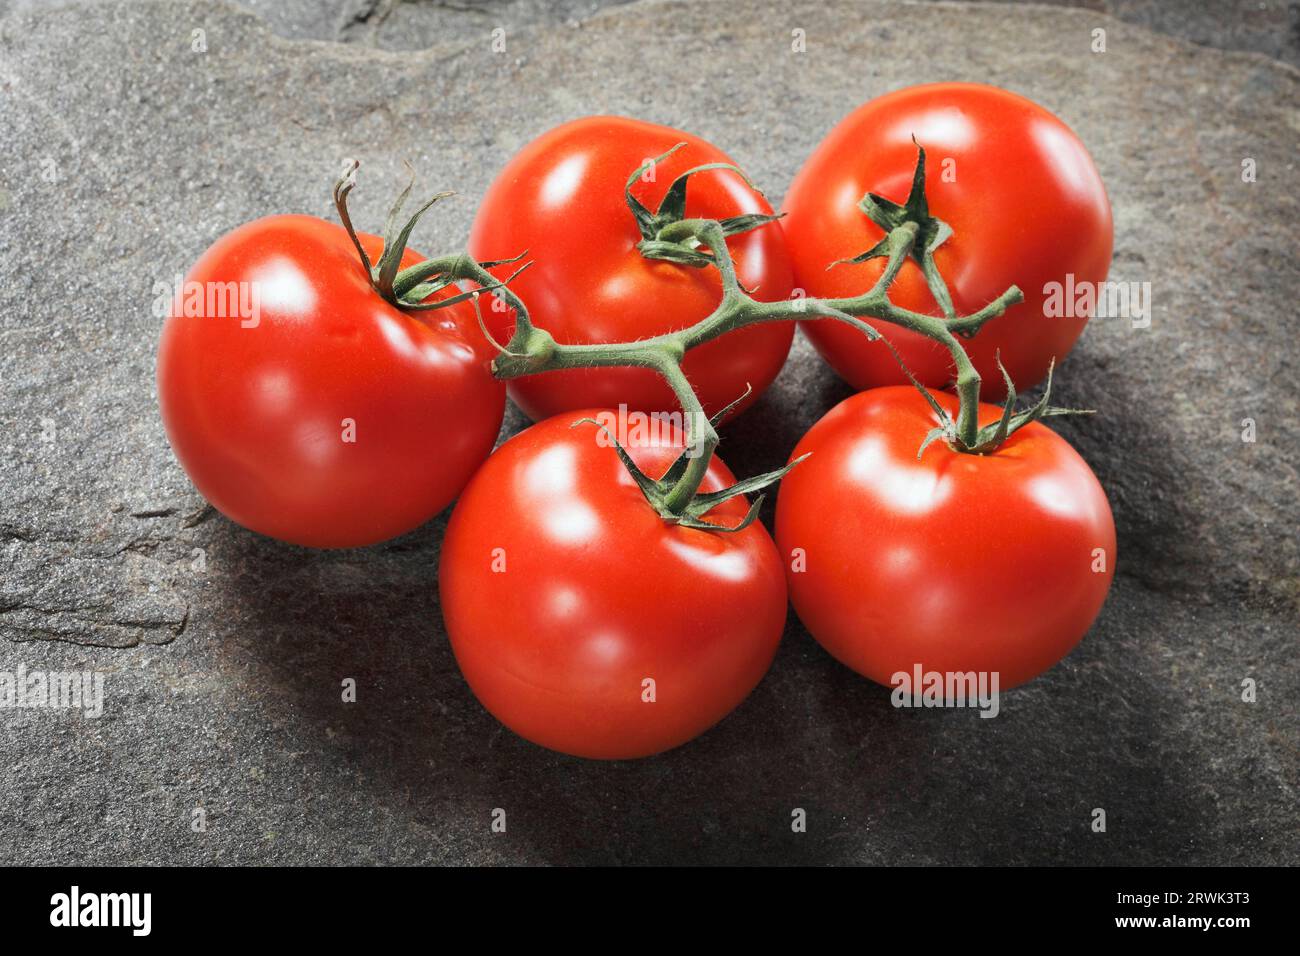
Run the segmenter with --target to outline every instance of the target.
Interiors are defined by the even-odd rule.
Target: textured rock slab
[[[937,5],[736,3],[726,8],[659,3],[617,8],[576,26],[511,30],[505,54],[451,39],[415,56],[277,39],[259,19],[226,4],[161,3],[54,9],[0,20],[0,384],[0,670],[97,668],[108,674],[104,717],[0,709],[0,744],[11,763],[0,789],[0,835],[13,861],[246,862],[1297,862],[1297,605],[1300,601],[1297,362],[1291,317],[1297,297],[1297,72],[1274,61],[1182,45],[1091,12]],[[360,552],[314,553],[251,536],[205,508],[166,448],[153,393],[153,282],[171,280],[219,233],[272,210],[330,214],[328,186],[342,155],[364,159],[355,217],[378,224],[409,159],[431,185],[461,192],[421,229],[419,249],[449,250],[463,243],[476,198],[512,150],[551,125],[590,112],[618,112],[687,127],[723,145],[778,199],[803,157],[839,117],[866,98],[922,79],[983,78],[1034,97],[1064,117],[1093,149],[1117,210],[1115,278],[1152,283],[1152,326],[1096,321],[1061,371],[1059,399],[1103,412],[1060,427],[1095,467],[1116,509],[1121,555],[1114,593],[1091,635],[1065,663],[1004,701],[1002,717],[894,711],[886,694],[830,661],[793,618],[773,671],[741,710],[696,743],[654,760],[611,766],[541,752],[501,729],[468,694],[440,629],[434,577],[443,518],[397,542]],[[740,473],[773,467],[844,389],[802,342],[773,391],[726,435],[723,454]],[[508,837],[489,834],[491,808],[509,811]],[[790,833],[791,808],[809,810],[809,833]],[[359,702],[340,703],[342,678],[358,679]],[[1108,809],[1108,833],[1089,831],[1092,808]],[[1107,28],[1108,52],[1090,53],[1090,30]],[[1259,703],[1241,703],[1240,683],[1259,681]],[[790,53],[792,29],[807,31],[808,54]],[[1242,159],[1256,160],[1260,182],[1241,182]],[[189,828],[196,806],[207,810],[206,832]],[[1241,441],[1244,418],[1256,421],[1258,441]]]
[[[497,29],[509,34],[519,29],[581,21],[606,8],[626,4],[630,0],[461,0],[455,4],[436,0],[230,0],[264,18],[275,33],[289,39],[338,41],[390,50],[420,50],[447,40],[488,43]],[[1027,0],[1033,2],[1104,12],[1115,18],[1172,36],[1219,49],[1259,52],[1300,66],[1300,5],[1293,0],[1141,0]],[[0,0],[0,15],[99,2],[106,0]],[[1021,6],[1026,0],[1003,0],[1010,7]],[[931,0],[935,2],[968,2],[964,0]],[[1015,17],[1014,8],[1003,15]]]

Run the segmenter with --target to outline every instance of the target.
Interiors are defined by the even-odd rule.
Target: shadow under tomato
[[[887,689],[870,683],[829,658],[792,614],[770,673],[736,712],[693,742],[651,759],[605,763],[568,757],[534,746],[505,729],[480,706],[461,677],[442,628],[435,576],[446,515],[386,546],[347,552],[316,552],[279,544],[229,526],[217,544],[231,572],[214,581],[231,616],[222,623],[232,667],[256,661],[250,692],[286,697],[323,758],[349,767],[349,784],[332,797],[380,807],[431,837],[427,858],[396,857],[391,862],[720,863],[724,864],[1134,862],[1172,858],[1208,810],[1185,796],[1196,787],[1189,768],[1151,768],[1133,757],[1131,741],[1170,734],[1161,724],[1178,707],[1174,692],[1124,671],[1108,653],[1114,633],[1129,633],[1125,616],[1143,608],[1140,581],[1121,577],[1101,620],[1076,654],[1041,678],[1005,696],[1000,718],[985,720],[972,711],[896,710]],[[779,466],[815,417],[811,404],[792,411],[778,390],[726,430],[738,454],[723,456],[740,475]],[[1089,840],[1087,813],[1100,800],[1122,808],[1144,829],[1146,842]],[[1116,438],[1128,449],[1161,440],[1124,418],[1097,437],[1092,419],[1070,424],[1085,449]],[[1121,532],[1125,557],[1177,545],[1185,515],[1141,527],[1157,541],[1140,542]],[[824,391],[848,393],[827,370],[795,373]],[[342,703],[340,682],[349,676],[357,682],[357,703]],[[506,810],[507,835],[491,833],[494,809]],[[1120,472],[1101,459],[1094,465],[1104,484]],[[798,809],[806,811],[806,833],[791,827]],[[1167,826],[1168,807],[1179,807],[1179,825]],[[1062,403],[1086,390],[1061,389]],[[1107,744],[1114,740],[1131,742],[1119,754]]]

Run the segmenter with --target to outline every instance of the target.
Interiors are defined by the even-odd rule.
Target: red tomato
[[[504,388],[490,375],[490,356],[472,310],[463,305],[411,314],[388,304],[374,290],[344,228],[313,217],[286,215],[260,219],[232,231],[207,250],[187,276],[205,299],[198,316],[174,305],[164,325],[158,354],[157,385],[164,425],[176,455],[198,490],[220,511],[246,528],[289,542],[320,547],[362,546],[391,538],[416,527],[444,509],[491,450],[504,413]],[[257,317],[205,302],[209,291],[242,282],[250,306],[256,290]],[[361,241],[374,262],[383,246],[378,237],[361,234]],[[424,258],[407,250],[403,268]]]
[[[620,117],[599,116],[577,120],[551,130],[524,147],[493,181],[480,207],[471,232],[469,251],[480,260],[502,259],[526,253],[535,264],[511,284],[528,308],[533,322],[561,343],[606,343],[640,339],[688,327],[710,314],[721,300],[721,287],[716,268],[694,268],[646,258],[635,247],[641,236],[623,195],[627,180],[640,165],[685,141],[687,146],[655,166],[654,181],[637,184],[632,193],[653,212],[676,176],[700,164],[732,161],[717,148],[695,136],[674,129]],[[682,367],[710,416],[753,387],[753,392],[737,411],[752,403],[779,373],[790,348],[794,324],[782,322],[740,329],[690,351]],[[676,398],[656,372],[632,368],[596,368],[553,372],[510,381],[510,396],[534,420],[585,407],[616,407],[621,403],[641,412],[678,410]],[[791,270],[780,223],[774,222],[728,239],[742,285],[760,300],[784,299],[791,293]],[[718,169],[693,176],[687,190],[686,216],[719,219],[749,213],[771,214],[771,207],[735,173]],[[513,311],[484,308],[485,319],[495,338],[505,343],[514,327]]]
[[[1060,436],[1038,422],[1014,433],[999,450],[985,455],[958,454],[936,440],[917,461],[917,448],[936,421],[932,410],[911,386],[894,386],[856,394],[834,408],[802,438],[793,455],[812,454],[782,481],[776,512],[776,538],[788,565],[791,599],[804,625],[832,655],[859,673],[885,685],[899,671],[998,672],[1001,690],[1028,681],[1064,657],[1088,630],[1104,602],[1113,574],[1117,538],[1107,497],[1087,464]],[[981,425],[997,419],[999,407],[981,404]],[[957,401],[941,392],[935,398],[955,416]]]
[[[441,605],[453,650],[470,687],[488,710],[515,733],[544,746],[577,756],[614,759],[645,756],[680,745],[707,730],[739,705],[767,671],[782,633],[786,614],[786,589],[779,556],[766,530],[757,522],[736,533],[703,531],[666,523],[648,504],[612,448],[597,442],[602,433],[591,423],[570,427],[588,412],[560,414],[526,430],[499,447],[470,482],[455,509],[443,543],[439,573]],[[659,447],[643,442],[627,449],[645,473],[657,478],[681,452],[681,433],[674,430]],[[746,513],[743,497],[716,506],[707,519],[735,525]],[[714,492],[735,481],[715,456],[701,490]]]
[[[1023,97],[994,87],[965,83],[943,83],[908,88],[870,101],[842,120],[806,161],[786,195],[784,224],[798,285],[811,296],[842,297],[864,293],[882,273],[885,259],[828,267],[832,262],[868,251],[884,234],[855,204],[869,191],[900,203],[907,199],[917,158],[913,136],[925,150],[929,211],[955,231],[935,252],[935,262],[947,282],[957,314],[975,312],[1014,284],[1023,291],[1026,300],[990,322],[965,346],[985,383],[985,399],[1001,400],[1006,390],[994,356],[998,350],[1018,389],[1026,390],[1044,379],[1051,359],[1063,360],[1093,312],[1089,306],[1076,316],[1044,316],[1048,282],[1100,283],[1106,279],[1112,251],[1113,227],[1109,203],[1098,171],[1080,139],[1054,115]],[[907,382],[890,351],[839,322],[805,322],[804,330],[823,357],[856,389]],[[949,353],[940,345],[909,330],[876,321],[875,326],[898,347],[906,364],[926,386],[947,387],[953,375]],[[890,291],[895,304],[922,313],[941,315],[916,263],[906,263]]]

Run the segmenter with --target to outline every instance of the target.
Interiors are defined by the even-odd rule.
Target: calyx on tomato
[[[661,155],[645,162],[630,175],[625,188],[626,201],[643,237],[636,247],[647,258],[659,259],[697,268],[703,268],[716,263],[713,253],[702,251],[698,238],[690,237],[679,240],[665,239],[663,235],[665,228],[684,220],[687,188],[691,176],[704,171],[723,169],[734,172],[752,189],[762,197],[762,192],[741,169],[730,163],[716,162],[699,165],[680,174],[671,184],[656,212],[652,212],[632,194],[632,188],[645,173],[687,145],[683,141]],[[779,214],[750,213],[718,220],[724,237],[742,234],[779,219]]]
[[[1004,379],[1007,395],[999,420],[979,429],[973,443],[969,444],[960,435],[953,418],[935,399],[927,389],[904,368],[913,384],[924,397],[940,421],[940,425],[930,431],[918,449],[917,460],[921,459],[925,450],[934,440],[942,438],[956,451],[974,454],[986,454],[996,450],[1014,433],[1029,423],[1048,417],[1095,413],[1093,409],[1071,409],[1049,405],[1055,360],[1050,361],[1043,395],[1038,402],[1023,412],[1015,413],[1015,405],[1018,397],[1013,381],[1003,365],[999,352],[995,359]]]
[[[333,196],[336,209],[377,294],[390,304],[408,311],[424,311],[443,308],[468,300],[477,300],[479,295],[505,286],[526,267],[527,263],[503,282],[486,275],[483,270],[520,261],[526,252],[509,259],[476,263],[467,256],[451,256],[425,260],[403,270],[399,267],[410,236],[423,214],[440,201],[455,194],[449,191],[435,194],[420,207],[399,227],[400,216],[414,186],[414,175],[391,207],[384,230],[384,245],[377,262],[372,263],[356,233],[347,206],[347,198],[356,184],[356,174],[360,164],[355,160],[346,160],[341,178],[334,185]],[[481,280],[481,288],[429,301],[430,296],[447,288],[462,278]]]
[[[858,208],[887,234],[870,250],[853,257],[839,260],[831,265],[862,263],[874,258],[888,258],[890,254],[889,233],[909,223],[916,223],[917,235],[909,255],[922,269],[927,285],[946,318],[952,318],[955,314],[951,296],[934,260],[933,253],[954,232],[946,222],[930,215],[925,190],[925,149],[913,138],[913,143],[917,145],[918,157],[908,198],[902,205],[875,193],[868,192],[858,203]],[[976,330],[957,328],[957,334],[970,338]]]
[[[592,424],[602,429],[624,465],[653,509],[668,523],[701,530],[735,532],[743,530],[757,519],[765,497],[762,493],[753,501],[744,517],[736,525],[723,525],[705,519],[705,515],[727,500],[759,491],[777,482],[807,456],[795,458],[782,468],[739,481],[719,491],[707,493],[695,492],[678,511],[673,509],[674,491],[684,479],[691,461],[702,457],[702,448],[688,444],[659,479],[654,479],[645,474],[606,426],[594,419],[584,418],[573,423],[573,427],[583,424]],[[749,395],[747,393],[722,410],[709,422],[714,429],[731,409]]]

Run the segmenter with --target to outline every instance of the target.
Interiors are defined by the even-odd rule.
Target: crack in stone
[[[113,649],[133,648],[141,645],[158,646],[169,644],[186,632],[191,616],[191,608],[187,605],[178,620],[138,620],[127,618],[118,618],[104,621],[82,620],[88,627],[83,631],[63,631],[47,623],[25,622],[15,625],[10,632],[3,635],[5,642],[16,644],[44,641]],[[21,611],[43,616],[68,612],[70,608],[55,611],[27,604],[19,604],[0,608],[0,614]],[[106,632],[117,635],[121,640],[96,639],[97,635]],[[148,639],[145,635],[157,635],[158,639]]]
[[[169,517],[175,515],[178,509],[174,507],[161,508],[131,512],[130,516],[134,518],[149,519],[154,518]]]
[[[163,544],[173,539],[146,538],[142,539],[133,539],[124,544],[110,555],[106,555],[105,558],[114,557],[130,552],[146,555],[153,555]]]
[[[191,528],[203,523],[210,519],[217,513],[215,507],[210,504],[206,503],[199,509],[186,516],[182,523],[182,528]]]

